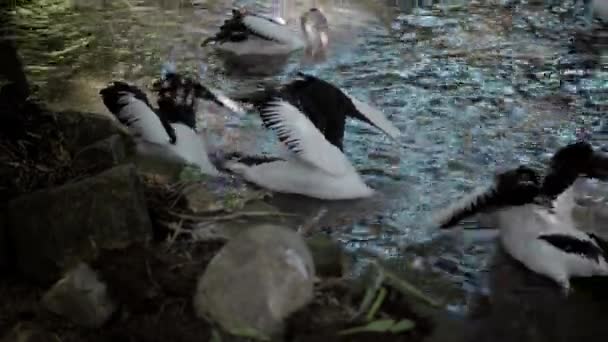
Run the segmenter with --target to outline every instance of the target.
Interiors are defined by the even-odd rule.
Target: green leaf
[[[370,321],[372,320],[380,308],[383,303],[387,293],[386,288],[382,287],[379,292],[377,296],[366,317],[367,320]]]
[[[412,321],[408,319],[402,319],[402,320],[393,325],[390,329],[391,333],[398,334],[403,333],[411,330],[415,327],[415,323]]]
[[[371,322],[366,325],[347,329],[343,330],[338,333],[340,335],[350,335],[360,333],[370,332],[375,333],[387,333],[400,334],[412,330],[415,326],[415,322],[408,319],[403,319],[396,323],[393,319],[382,319]]]
[[[426,295],[420,290],[410,283],[404,279],[398,276],[394,273],[388,270],[384,269],[381,265],[377,264],[378,267],[381,268],[386,278],[386,283],[393,286],[396,289],[406,295],[410,295],[419,299],[425,302],[434,307],[440,307],[441,305],[438,301]]]

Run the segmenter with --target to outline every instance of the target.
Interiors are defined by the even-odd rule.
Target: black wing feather
[[[598,246],[588,241],[575,238],[569,235],[558,234],[539,235],[539,239],[545,241],[566,253],[574,254],[599,262],[600,257],[605,258],[605,252]]]

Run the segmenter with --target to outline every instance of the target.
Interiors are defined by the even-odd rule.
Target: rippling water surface
[[[301,64],[297,58],[274,80],[288,79],[296,69],[309,72],[330,81],[382,109],[404,134],[397,145],[362,124],[349,122],[345,142],[347,154],[369,183],[380,191],[378,198],[366,201],[331,204],[325,224],[332,227],[333,234],[353,250],[363,249],[408,263],[421,255],[440,275],[462,290],[477,288],[491,244],[439,239],[430,220],[432,213],[477,186],[487,183],[496,170],[523,163],[540,164],[558,147],[574,140],[581,129],[594,134],[601,146],[601,129],[608,131],[608,122],[602,117],[608,105],[608,74],[605,61],[602,69],[601,52],[588,53],[573,34],[581,24],[570,12],[545,10],[542,5],[520,5],[508,8],[493,2],[444,1],[437,4],[428,1],[317,1],[329,17],[334,39],[328,62],[315,65]],[[204,80],[228,93],[259,83],[263,78],[229,74],[211,48],[201,48],[199,44],[223,22],[232,5],[229,1],[129,0],[48,0],[18,7],[15,13],[16,38],[30,78],[38,87],[38,93],[54,107],[106,112],[96,93],[110,80],[125,79],[145,87],[158,75],[164,62],[175,62],[179,71],[198,73],[205,64]],[[255,151],[271,143],[274,137],[259,129],[259,122],[254,118],[237,122],[235,128],[224,125],[235,120],[225,113],[211,113],[200,117],[216,145]],[[313,213],[325,204],[300,198],[281,201],[284,206]],[[286,16],[297,19],[299,11],[309,5],[305,0],[292,3]],[[266,8],[269,2],[238,2]],[[463,304],[462,296],[453,303]]]

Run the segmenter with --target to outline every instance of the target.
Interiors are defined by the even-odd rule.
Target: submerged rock
[[[125,161],[127,154],[125,144],[123,138],[117,134],[114,135],[96,142],[84,148],[75,154],[73,161],[73,166],[78,169],[88,169],[92,168],[101,169],[106,169],[117,165]]]
[[[96,328],[104,324],[110,317],[117,307],[115,303],[109,298],[106,285],[99,281],[96,272],[91,269],[87,264],[81,263],[73,269],[67,272],[65,276],[54,285],[42,298],[42,303],[47,310],[69,318],[75,323],[82,326]]]
[[[199,317],[207,317],[215,321],[228,332],[237,335],[261,339],[266,339],[281,332],[285,318],[311,301],[313,297],[313,281],[315,274],[312,256],[300,235],[289,229],[268,225],[264,225],[252,229],[248,229],[230,241],[212,260],[204,273],[199,279],[193,303],[196,313]]]
[[[8,206],[9,241],[14,246],[17,268],[25,275],[38,281],[53,281],[57,279],[62,266],[70,259],[77,259],[95,252],[97,247],[123,245],[133,241],[147,240],[152,232],[151,223],[135,167],[130,164],[116,167],[81,181],[54,188],[37,191],[11,201]]]

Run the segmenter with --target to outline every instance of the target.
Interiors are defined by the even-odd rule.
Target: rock
[[[134,166],[129,164],[115,167],[102,173],[80,181],[49,189],[41,190],[20,197],[8,203],[8,238],[14,248],[17,269],[25,275],[35,280],[44,281],[55,281],[59,276],[60,270],[71,260],[77,260],[96,251],[97,247],[123,246],[131,241],[147,240],[151,235],[152,229],[143,192]]]
[[[77,324],[82,326],[94,328],[102,326],[110,317],[117,307],[115,303],[108,296],[106,285],[98,280],[97,274],[86,263],[80,263],[55,284],[42,298],[42,304],[48,310],[54,313],[67,317]]]
[[[55,118],[62,129],[63,134],[66,140],[66,145],[70,152],[75,153],[84,147],[109,137],[115,134],[118,134],[128,138],[129,143],[128,146],[129,151],[133,151],[135,145],[130,138],[128,131],[108,115],[89,113],[84,113],[69,111],[54,114]]]
[[[306,242],[312,254],[316,271],[319,276],[324,277],[341,277],[343,274],[343,266],[346,260],[341,245],[337,242],[322,234],[317,234],[306,240]]]
[[[301,236],[292,230],[270,225],[262,225],[245,231],[230,241],[214,258],[209,264],[205,272],[199,279],[193,303],[197,317],[207,317],[218,323],[225,330],[231,334],[261,339],[268,339],[282,331],[285,318],[311,301],[313,297],[313,281],[315,274],[312,256]]]
[[[9,256],[8,248],[8,244],[6,236],[7,235],[6,222],[6,214],[0,211],[0,270],[6,268],[9,264],[8,260]]]
[[[96,142],[88,146],[77,152],[73,159],[73,167],[80,169],[88,169],[93,168],[102,170],[110,168],[119,164],[126,160],[127,155],[124,138],[117,134],[114,135]]]
[[[33,324],[29,323],[18,323],[14,328],[0,339],[0,342],[60,342],[56,335],[52,334]]]

